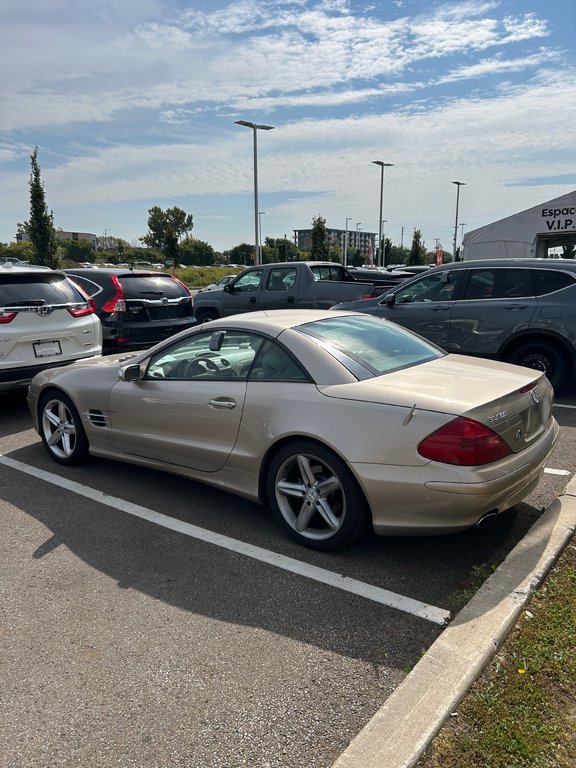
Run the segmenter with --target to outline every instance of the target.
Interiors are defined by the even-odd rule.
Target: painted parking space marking
[[[545,468],[544,471],[545,474],[550,474],[552,475],[565,476],[573,474],[570,471],[566,470],[549,468]]]
[[[27,474],[104,505],[196,539],[246,556],[258,561],[295,574],[356,595],[388,607],[393,608],[439,625],[445,625],[450,618],[449,611],[419,601],[342,575],[259,547],[167,516],[145,507],[108,494],[16,460],[0,454],[0,463],[10,468]]]

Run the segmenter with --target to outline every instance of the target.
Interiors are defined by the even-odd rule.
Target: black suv
[[[336,305],[332,309],[353,309],[386,318],[412,330],[450,352],[496,359],[543,370],[556,389],[574,378],[576,358],[576,261],[565,259],[486,259],[460,262],[435,267],[376,298]]]
[[[131,349],[148,347],[196,324],[193,312],[191,295],[187,287],[172,275],[163,272],[110,268],[73,268],[64,270],[95,302],[96,312],[101,321],[103,333],[103,347],[109,349]]]

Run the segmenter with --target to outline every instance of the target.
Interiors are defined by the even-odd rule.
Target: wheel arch
[[[517,334],[512,338],[507,340],[501,348],[498,356],[500,360],[507,361],[514,353],[517,349],[526,344],[540,344],[549,346],[558,352],[564,357],[568,367],[568,372],[572,380],[576,374],[576,349],[572,346],[568,340],[554,332],[539,329],[537,330],[527,330]]]
[[[260,468],[260,472],[258,480],[258,497],[261,504],[265,504],[266,500],[266,485],[271,463],[276,453],[287,445],[303,441],[311,443],[331,452],[344,463],[345,463],[359,491],[362,495],[369,509],[371,509],[367,496],[357,476],[347,460],[341,453],[332,446],[327,444],[316,437],[305,434],[292,434],[281,438],[268,448],[263,458]]]

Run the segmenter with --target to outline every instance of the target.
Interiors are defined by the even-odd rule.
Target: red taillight
[[[467,466],[483,465],[497,460],[509,455],[511,451],[504,441],[491,429],[480,423],[471,419],[460,417],[444,426],[424,439],[418,447],[418,451],[423,457],[444,463]]]
[[[124,291],[116,275],[112,275],[111,278],[115,291],[113,296],[107,301],[106,301],[102,307],[102,311],[108,313],[120,313],[126,311],[126,304]]]
[[[4,310],[0,310],[0,324],[5,324],[9,323],[16,317],[17,313],[18,312],[8,312]]]
[[[67,308],[68,312],[74,317],[81,317],[89,315],[95,313],[95,301],[91,298],[87,297],[88,305],[84,304],[79,305]]]
[[[362,299],[366,300],[367,299],[374,298],[379,294],[377,294],[374,292],[369,292],[371,293],[366,293],[362,295]]]

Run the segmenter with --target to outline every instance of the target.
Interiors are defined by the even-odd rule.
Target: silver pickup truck
[[[388,273],[373,270],[374,280],[360,281],[343,265],[331,262],[310,261],[306,262],[287,262],[268,264],[248,268],[226,285],[196,294],[194,298],[194,314],[198,322],[255,310],[293,308],[328,308],[338,303],[374,297],[396,282]]]

